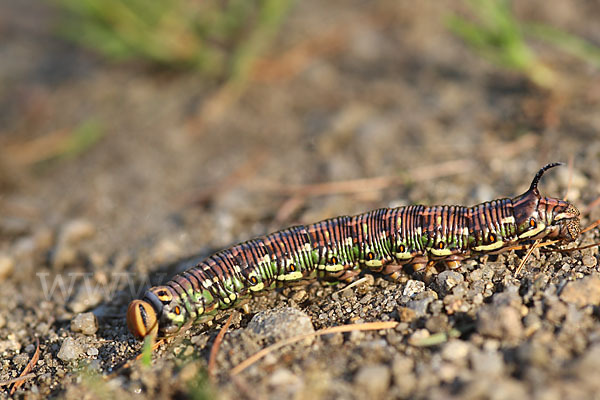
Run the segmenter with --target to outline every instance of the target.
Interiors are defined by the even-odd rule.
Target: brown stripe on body
[[[267,236],[265,240],[265,243],[271,257],[276,263],[277,267],[276,275],[281,275],[285,274],[286,263],[286,259],[289,255],[290,249],[286,233],[282,231],[279,231],[274,233]]]
[[[397,245],[399,232],[398,231],[399,227],[397,223],[398,216],[400,212],[400,208],[387,208],[382,218],[384,219],[384,228],[390,241],[390,249],[391,253],[395,253],[397,250]]]
[[[268,254],[263,242],[261,239],[252,239],[254,240],[247,241],[241,244],[241,252],[246,262],[246,266],[242,269],[244,275],[247,277],[250,272],[256,271],[262,276],[264,276],[263,272],[259,269],[261,259]]]
[[[424,208],[421,212],[422,228],[422,236],[427,237],[427,243],[426,247],[434,247],[442,230],[442,223],[438,224],[438,216],[442,222],[443,220],[443,206],[432,206]]]
[[[327,255],[329,247],[331,243],[331,237],[328,237],[326,232],[328,231],[328,220],[324,220],[310,225],[307,228],[308,233],[312,244],[313,250],[317,250],[319,257],[317,264],[322,265],[327,264]]]
[[[291,257],[296,259],[296,263],[301,264],[297,267],[303,269],[303,275],[307,277],[312,268],[311,255],[309,250],[305,249],[306,245],[311,246],[310,238],[304,226],[295,226],[284,231],[285,235],[289,239],[291,248],[290,253]]]
[[[358,261],[364,261],[367,256],[367,247],[370,247],[371,238],[369,226],[369,213],[362,213],[351,217],[352,221],[350,225],[352,228],[352,233],[354,245],[359,247],[359,252]]]
[[[423,222],[422,214],[424,211],[426,206],[418,205],[416,206],[410,206],[406,207],[405,215],[403,218],[403,229],[406,239],[404,240],[408,241],[412,251],[417,255],[422,255],[424,251],[423,243],[421,241],[422,233],[417,232],[420,227],[422,230]]]
[[[311,264],[307,265],[306,260],[310,258],[310,253],[304,247],[311,244],[308,234],[303,226],[296,226],[285,230],[276,232],[265,237],[264,240],[265,246],[271,257],[277,264],[277,274],[282,275],[291,272],[287,270],[288,264],[287,259],[292,259],[292,262],[299,270],[302,266],[303,274],[306,275],[306,270]]]
[[[387,239],[389,236],[386,226],[387,221],[385,217],[387,213],[387,209],[383,208],[372,211],[373,217],[373,223],[374,241],[380,257],[385,265],[391,261],[392,253],[390,249],[386,244]]]
[[[336,218],[330,219],[326,221],[330,233],[331,247],[335,249],[335,253],[343,259],[348,266],[352,260],[350,254],[346,250],[345,242],[349,235],[347,224],[349,217],[345,216]]]

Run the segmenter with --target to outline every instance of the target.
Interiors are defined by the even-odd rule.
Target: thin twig
[[[413,181],[422,181],[467,172],[473,168],[473,164],[472,160],[464,159],[460,159],[427,166],[416,168],[406,171],[405,175],[383,176],[351,180],[299,185],[288,185],[269,182],[264,182],[258,185],[254,184],[252,187],[258,190],[268,190],[289,195],[314,196],[337,194],[353,194],[363,192],[369,192],[382,190],[401,183],[406,182],[408,178]]]
[[[222,341],[233,318],[233,314],[230,315],[226,322],[218,334],[215,340],[211,349],[210,354],[208,365],[208,374],[210,379],[214,382],[214,378],[215,376],[214,371],[216,363],[216,358]]]
[[[365,276],[357,280],[342,288],[338,290],[331,294],[336,294],[344,291],[351,288],[363,283],[364,282],[368,281],[370,279]]]
[[[546,251],[557,252],[570,252],[578,250],[582,250],[598,246],[600,246],[600,243],[595,243],[591,244],[579,247],[562,249],[556,249],[548,250]]]
[[[600,196],[597,198],[588,205],[587,205],[582,214],[585,215],[589,214],[593,208],[598,207],[596,206],[600,205]]]
[[[595,221],[582,230],[581,233],[584,233],[594,228],[599,225],[600,225],[600,219],[599,219]]]
[[[29,374],[39,359],[40,351],[39,339],[36,336],[36,349],[31,359],[26,366],[22,372],[19,377],[22,378]],[[17,389],[24,384],[26,379],[22,379],[22,380],[15,382],[10,392],[11,397]]]
[[[515,272],[515,276],[519,276],[521,270],[528,259],[531,255],[534,249],[540,244],[541,240],[542,239],[537,239],[530,248],[523,259],[521,261],[516,271]]]
[[[8,380],[2,381],[0,383],[0,387],[10,385],[10,384],[19,382],[30,379],[36,376],[36,374],[34,373],[29,373],[29,374],[13,378]]]
[[[230,375],[235,376],[270,353],[282,347],[308,338],[321,336],[323,335],[342,332],[361,331],[391,329],[398,325],[398,322],[394,321],[376,322],[338,326],[324,329],[311,333],[295,336],[274,344],[263,349],[256,353],[239,364],[230,371]]]

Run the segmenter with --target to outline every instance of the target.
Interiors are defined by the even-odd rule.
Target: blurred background
[[[543,1],[450,1],[442,6],[433,2],[363,1],[319,3],[284,0],[223,1],[58,0],[54,1],[4,0],[0,6],[0,231],[6,239],[23,233],[33,221],[55,224],[66,217],[83,216],[94,219],[113,247],[127,237],[133,245],[148,235],[162,235],[196,226],[209,237],[200,243],[224,244],[237,235],[222,224],[240,224],[250,231],[247,221],[274,220],[277,226],[308,217],[300,212],[307,209],[317,217],[351,212],[392,201],[414,201],[472,203],[500,195],[513,195],[526,186],[530,176],[543,162],[573,160],[579,171],[585,171],[584,159],[597,156],[600,49],[600,27],[592,22],[600,9],[595,2],[558,1],[548,8]],[[350,183],[346,188],[305,188],[301,185],[378,177],[384,180]],[[186,208],[197,211],[185,221],[168,217]]]
[[[569,198],[584,209],[600,194],[600,72],[600,3],[593,1],[474,1],[431,1],[153,0],[3,0],[0,4],[0,251],[6,261],[0,284],[6,294],[14,294],[11,305],[28,311],[41,301],[38,283],[30,284],[34,270],[110,272],[117,264],[129,271],[149,272],[170,261],[221,247],[291,225],[383,207],[417,203],[450,203],[466,205],[523,192],[540,166],[553,161],[566,161],[571,167],[554,171],[542,182],[542,193]],[[57,244],[66,245],[65,232],[74,232],[76,246],[65,253]],[[70,312],[63,303],[47,305],[52,313]],[[23,319],[27,311],[17,311],[10,319]]]

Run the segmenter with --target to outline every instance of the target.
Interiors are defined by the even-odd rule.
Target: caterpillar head
[[[512,200],[515,223],[517,230],[517,235],[519,239],[536,239],[541,238],[556,239],[569,242],[574,240],[578,237],[581,230],[579,218],[580,212],[575,206],[568,202],[557,198],[543,197],[540,194],[537,186],[542,176],[546,170],[563,164],[561,163],[552,163],[543,167],[535,176],[528,191]]]
[[[171,335],[175,333],[179,330],[185,319],[185,308],[179,305],[177,300],[177,296],[174,296],[169,287],[163,286],[150,288],[145,294],[143,300],[133,300],[130,304],[127,311],[127,323],[129,331],[135,336],[139,338],[143,338],[151,334]]]

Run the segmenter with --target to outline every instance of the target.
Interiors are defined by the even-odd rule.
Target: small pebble
[[[398,315],[401,322],[411,322],[415,319],[417,315],[415,311],[409,307],[399,306],[397,310]]]
[[[70,329],[74,332],[80,332],[86,335],[91,335],[95,334],[98,329],[98,322],[96,316],[90,312],[79,314],[71,321]]]
[[[597,259],[593,256],[589,255],[587,255],[583,257],[582,261],[583,265],[590,268],[595,267],[597,263]]]
[[[246,331],[258,341],[264,341],[270,343],[286,339],[293,336],[315,332],[311,320],[308,315],[297,309],[289,307],[284,308],[267,310],[260,312],[255,315],[247,326]],[[311,343],[313,339],[310,338],[305,341]]]
[[[419,345],[422,340],[426,339],[430,336],[430,332],[426,329],[419,329],[414,332],[410,337],[408,341],[410,345]]]
[[[561,300],[567,303],[574,303],[576,306],[581,307],[588,305],[596,305],[600,304],[600,277],[597,275],[590,275],[584,277],[584,278],[569,282],[565,286],[560,295]]]
[[[436,280],[437,285],[442,289],[444,293],[449,293],[452,288],[464,281],[463,275],[455,271],[450,270],[446,270],[437,275]]]
[[[0,282],[4,281],[7,278],[12,274],[14,270],[15,264],[13,259],[7,255],[3,254],[0,254]]]
[[[504,363],[501,354],[502,353],[489,351],[480,351],[476,350],[471,352],[470,360],[473,370],[478,374],[488,378],[500,376],[504,370]]]
[[[497,307],[490,305],[486,305],[481,308],[477,314],[477,329],[480,334],[501,339],[519,339],[523,334],[523,326],[519,310],[512,307],[506,306]]]
[[[449,340],[444,346],[441,354],[442,358],[448,361],[460,361],[466,358],[469,352],[469,344],[461,340]]]
[[[391,375],[390,370],[387,366],[379,364],[381,365],[369,365],[361,367],[355,376],[354,383],[363,388],[368,393],[371,398],[378,398],[382,396],[390,385]]]
[[[88,347],[87,352],[86,350],[87,355],[92,356],[90,357],[96,356],[100,353],[99,352],[97,348],[93,347]]]
[[[406,284],[403,291],[403,295],[405,296],[412,297],[416,294],[423,292],[425,289],[425,284],[423,281],[415,280],[409,280]]]
[[[57,355],[58,358],[65,362],[68,362],[72,360],[76,359],[83,353],[83,349],[79,343],[74,339],[68,336],[63,342],[59,351]]]
[[[22,367],[26,365],[29,361],[30,356],[29,355],[25,353],[21,353],[14,357],[13,361],[18,367]]]
[[[414,310],[415,313],[417,317],[422,317],[427,315],[427,309],[429,305],[435,299],[431,298],[427,298],[419,300],[415,300],[408,302],[407,307],[413,310]]]

